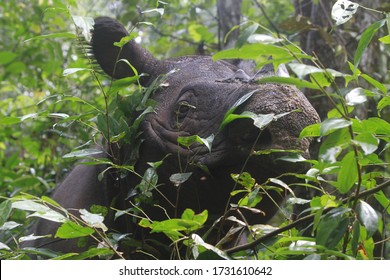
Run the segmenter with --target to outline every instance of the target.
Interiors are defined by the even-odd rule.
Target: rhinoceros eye
[[[175,112],[176,114],[176,119],[177,125],[180,125],[184,120],[188,113],[191,109],[195,109],[197,108],[193,105],[192,105],[186,101],[181,101],[180,103],[179,101],[177,108]]]

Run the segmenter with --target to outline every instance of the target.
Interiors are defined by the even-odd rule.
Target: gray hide
[[[143,142],[140,149],[140,158],[136,167],[141,175],[148,167],[147,162],[156,162],[166,157],[163,164],[158,170],[161,196],[156,192],[155,197],[170,216],[180,215],[188,207],[198,213],[208,208],[210,219],[222,216],[234,185],[230,173],[249,172],[259,184],[270,177],[275,177],[283,173],[301,171],[305,168],[304,164],[283,162],[277,159],[286,154],[280,153],[248,157],[252,150],[285,149],[302,151],[302,156],[309,158],[310,139],[298,139],[300,131],[308,125],[318,122],[318,115],[303,94],[294,87],[276,84],[257,84],[247,78],[241,79],[242,73],[236,66],[223,61],[214,61],[209,56],[190,56],[158,61],[148,52],[132,41],[124,46],[118,58],[127,59],[140,73],[146,73],[140,80],[145,87],[160,76],[172,71],[166,78],[164,85],[154,94],[153,99],[157,102],[155,112],[147,115],[141,125]],[[97,174],[101,171],[95,166],[78,166],[68,176],[54,194],[54,198],[66,208],[87,208],[92,204],[109,205],[111,197],[106,191],[117,192],[122,210],[131,207],[123,198],[137,183],[130,175],[114,187],[113,181],[108,178],[102,182],[97,180]],[[106,17],[96,18],[91,44],[96,60],[107,74],[116,79],[132,76],[133,72],[126,63],[121,62],[115,63],[118,57],[119,48],[112,45],[128,34],[124,27],[116,21]],[[256,91],[249,100],[237,108],[236,113],[248,111],[258,114],[279,114],[299,110],[274,121],[260,133],[249,118],[234,121],[219,131],[225,113],[244,95],[254,90]],[[265,196],[258,207],[265,213],[248,214],[247,220],[252,223],[263,223],[273,216],[277,209],[272,201]],[[197,144],[188,149],[177,144],[177,137],[196,135],[206,138],[213,134],[215,138],[210,152],[204,145]],[[172,173],[192,172],[190,179],[181,186],[179,194],[169,179]],[[74,241],[66,243],[57,241],[45,247],[66,252],[79,250]],[[54,233],[57,225],[44,221],[38,221],[36,234]],[[165,212],[159,207],[144,206],[150,218],[157,219],[165,218]],[[122,232],[137,231],[127,220],[116,227]],[[285,195],[272,193],[274,202],[280,203]],[[127,147],[122,147],[120,153],[125,155]],[[200,165],[207,166],[209,172],[205,172]],[[107,224],[115,224],[109,218]]]

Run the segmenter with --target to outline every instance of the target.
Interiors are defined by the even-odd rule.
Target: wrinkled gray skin
[[[309,157],[310,140],[306,139],[298,140],[299,133],[306,126],[319,121],[318,115],[303,94],[296,88],[284,85],[251,83],[248,79],[242,78],[242,72],[236,66],[223,61],[213,61],[211,57],[203,56],[182,57],[160,61],[134,42],[130,42],[123,47],[120,57],[128,60],[139,72],[148,74],[141,78],[141,83],[146,86],[159,76],[175,70],[167,76],[165,83],[152,97],[158,102],[154,112],[147,115],[141,125],[144,141],[141,147],[137,171],[142,174],[147,168],[147,162],[159,161],[169,154],[158,171],[159,175],[160,190],[173,204],[178,206],[177,210],[157,193],[155,195],[172,218],[176,213],[180,216],[184,209],[191,208],[197,213],[208,208],[210,218],[223,216],[230,193],[235,185],[230,176],[231,173],[239,173],[243,169],[251,174],[260,183],[267,178],[277,176],[288,171],[292,172],[302,170],[306,166],[275,160],[282,154],[273,154],[266,156],[253,156],[244,164],[253,146],[254,150],[275,149],[300,149],[304,157]],[[122,209],[130,207],[121,196],[126,194],[137,183],[130,177],[114,184],[109,174],[102,182],[97,180],[97,174],[105,167],[91,166],[77,166],[57,189],[53,198],[67,208],[88,208],[92,204],[109,205],[112,197],[119,194]],[[113,46],[113,42],[119,41],[127,32],[122,25],[109,18],[103,17],[96,19],[93,33],[92,46],[95,58],[106,73],[116,79],[132,76],[133,72],[125,63],[119,62],[114,70],[119,48]],[[292,113],[275,121],[262,132],[257,142],[259,131],[249,119],[233,121],[220,132],[219,128],[225,114],[239,98],[253,90],[257,90],[250,99],[240,106],[235,113],[250,111],[257,114],[280,114],[300,108],[301,112]],[[177,144],[177,137],[197,135],[205,139],[212,134],[216,135],[210,152],[204,145],[193,145],[190,150]],[[278,209],[266,197],[258,206],[265,214],[248,215],[247,220],[254,223],[266,222]],[[181,186],[177,203],[177,188],[168,180],[171,173],[194,172],[189,180]],[[45,247],[65,252],[80,251],[74,241],[57,241]],[[57,225],[40,219],[35,230],[35,234],[55,233]],[[161,208],[146,208],[149,216],[156,219],[166,218]],[[116,227],[123,233],[134,229],[126,222],[116,226],[111,219],[106,219],[106,224]],[[195,166],[199,163],[208,167],[210,174],[204,172]],[[283,195],[275,194],[273,198],[277,203],[282,201]],[[126,155],[126,148],[122,148],[121,154]],[[38,246],[43,245],[37,242],[29,245]]]

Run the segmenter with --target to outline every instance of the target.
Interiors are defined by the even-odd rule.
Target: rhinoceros
[[[253,151],[290,150],[298,150],[304,158],[309,158],[310,138],[298,139],[302,129],[319,121],[317,113],[303,94],[296,87],[272,83],[262,84],[256,83],[256,79],[264,75],[275,75],[272,70],[262,69],[256,76],[245,72],[234,64],[223,60],[215,61],[209,56],[187,56],[163,60],[159,60],[133,40],[125,44],[121,49],[113,44],[129,34],[125,28],[115,20],[107,17],[100,17],[95,19],[91,43],[93,54],[102,70],[114,80],[134,76],[134,68],[141,75],[140,82],[145,88],[161,76],[165,76],[164,83],[156,91],[152,97],[156,104],[153,111],[145,116],[139,128],[143,140],[139,150],[139,158],[135,166],[137,173],[142,174],[150,167],[148,163],[164,160],[157,170],[158,176],[158,191],[154,192],[155,203],[160,207],[145,205],[145,211],[150,219],[160,220],[179,216],[186,209],[191,209],[196,213],[208,209],[209,219],[222,217],[231,204],[238,203],[230,195],[237,186],[231,174],[249,173],[260,184],[269,178],[274,178],[287,172],[297,172],[306,169],[306,164],[278,160],[287,153],[265,153],[256,156]],[[77,165],[57,188],[52,198],[67,209],[88,209],[92,204],[112,206],[112,198],[116,197],[114,207],[122,209],[130,208],[128,194],[139,182],[139,178],[130,175],[119,179],[106,171],[103,181],[97,177],[106,167],[101,165]],[[271,192],[265,196],[257,206],[260,211],[248,214],[247,221],[251,223],[265,223],[274,215],[286,192]],[[28,244],[64,252],[79,252],[86,249],[78,247],[76,240],[64,240],[54,238]],[[224,118],[233,107],[237,115],[244,112],[249,112],[253,115],[272,116],[272,123],[263,127],[255,126],[253,118],[239,118],[223,126]],[[105,223],[120,232],[134,234],[138,231],[136,223],[130,219],[117,220],[107,217]],[[55,234],[59,224],[40,219],[36,224],[35,231],[36,235]],[[178,137],[196,136],[202,139],[213,139],[209,146],[196,142],[187,147],[178,143]],[[172,181],[172,174],[184,174],[188,174],[186,180],[178,184]],[[118,147],[118,154],[125,158],[128,153],[129,145]]]

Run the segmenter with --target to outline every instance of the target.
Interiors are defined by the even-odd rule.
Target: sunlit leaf
[[[221,258],[224,259],[229,260],[230,258],[225,252],[212,245],[205,242],[200,236],[196,234],[193,234],[192,233],[191,238],[193,241],[195,246],[192,249],[193,254],[196,260],[197,259],[201,259],[201,255],[198,248],[200,246],[204,247],[207,250],[211,251]],[[207,259],[210,259],[210,256],[208,256]]]
[[[292,195],[295,197],[295,195],[293,191],[286,183],[279,179],[275,178],[270,178],[269,180],[273,183],[278,185],[285,189],[286,190]]]
[[[390,44],[390,35],[386,35],[386,36],[379,38],[379,42],[380,41],[385,44]]]
[[[357,216],[359,220],[366,229],[367,230],[368,238],[372,236],[378,229],[379,222],[379,218],[375,210],[369,204],[364,201],[360,200],[356,208]]]
[[[367,97],[366,96],[363,88],[355,88],[346,94],[345,98],[348,106],[354,106],[360,104],[361,104],[367,101]]]
[[[39,236],[32,234],[29,235],[20,237],[18,240],[20,242],[30,241],[46,238],[51,237],[50,233],[49,235],[37,235]]]
[[[300,63],[290,63],[288,64],[292,71],[296,74],[298,78],[302,79],[303,78],[307,75],[313,73],[319,72],[323,72],[325,70],[313,66]]]
[[[338,0],[333,6],[331,11],[332,19],[336,21],[336,25],[340,25],[346,22],[350,19],[352,18],[353,14],[355,14],[359,6],[359,4],[350,1],[344,0]]]
[[[345,119],[339,118],[332,118],[326,120],[321,124],[320,133],[323,136],[325,136],[339,129],[350,126],[353,123],[350,121]]]
[[[4,225],[0,226],[0,231],[4,230],[7,231],[5,230],[10,230],[20,226],[22,226],[22,224],[17,223],[13,221],[9,221],[4,223],[2,224]]]
[[[320,123],[316,123],[305,127],[300,133],[299,138],[301,139],[307,137],[317,137],[321,135],[320,131],[321,125]]]
[[[72,18],[74,23],[78,29],[77,33],[80,34],[82,34],[85,38],[88,43],[91,39],[91,34],[90,30],[94,29],[93,28],[94,23],[94,19],[91,17],[78,16],[72,15]]]
[[[37,36],[26,40],[24,41],[27,42],[34,40],[52,39],[53,38],[63,38],[76,39],[77,37],[75,34],[67,32],[62,32],[64,33],[52,33],[50,34]]]
[[[63,71],[63,76],[67,76],[81,71],[92,71],[92,69],[86,68],[68,68]]]
[[[189,173],[176,173],[171,175],[169,179],[174,185],[178,186],[182,184],[188,180],[192,174],[192,172],[187,172]]]
[[[6,250],[10,251],[11,249],[11,248],[2,242],[0,242],[0,250]]]
[[[361,133],[354,138],[354,143],[358,144],[362,149],[365,155],[368,155],[374,153],[378,148],[378,147],[380,140],[370,133]]]
[[[99,214],[95,214],[91,213],[85,209],[80,209],[79,211],[81,215],[80,216],[82,220],[86,222],[89,226],[95,228],[99,228],[103,230],[103,231],[107,231],[108,229],[103,222],[104,221],[104,217],[103,216]]]
[[[88,227],[84,227],[75,223],[76,222],[69,221],[69,222],[62,224],[58,229],[55,235],[55,237],[57,237],[67,239],[82,237],[91,235],[95,232],[92,228]]]
[[[16,201],[12,202],[12,208],[28,211],[41,212],[43,213],[48,211],[51,210],[49,207],[40,203],[35,202],[31,200],[18,200],[20,201]]]
[[[268,44],[273,44],[278,43],[283,41],[284,40],[280,38],[276,38],[272,36],[264,34],[252,34],[247,38],[247,42],[253,44],[257,43]]]
[[[63,158],[78,158],[90,156],[100,154],[104,153],[103,152],[102,150],[91,148],[87,149],[84,149],[76,151],[63,155]]]
[[[144,13],[156,13],[156,12],[162,16],[164,15],[164,9],[162,8],[154,8],[156,9],[151,9],[143,11],[141,12]]]
[[[252,189],[252,188],[256,182],[254,178],[248,172],[244,172],[240,174],[231,174],[231,176],[233,180],[247,189]]]
[[[31,214],[26,217],[37,217],[54,222],[62,223],[67,221],[69,220],[67,217],[60,213],[51,209],[49,209],[45,211],[38,211]]]

